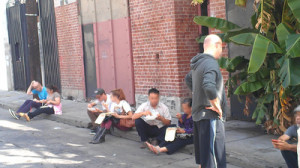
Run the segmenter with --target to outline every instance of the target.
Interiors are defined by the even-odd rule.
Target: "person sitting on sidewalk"
[[[100,113],[101,113],[104,111],[108,111],[105,106],[102,105],[105,103],[107,105],[110,110],[111,111],[112,111],[111,107],[113,107],[111,99],[111,96],[108,94],[106,94],[105,90],[101,88],[100,88],[95,91],[96,97],[95,95],[96,101],[92,102],[93,103],[88,104],[88,108],[87,113],[91,121],[91,132],[90,134],[94,135],[95,133],[96,135],[95,130],[97,126],[97,124],[95,124],[95,122]],[[93,108],[98,105],[102,106],[101,110],[98,108]]]
[[[151,144],[147,142],[146,143],[149,149],[156,154],[158,154],[162,152],[166,152],[168,154],[172,154],[189,144],[193,144],[193,129],[192,110],[192,99],[190,98],[185,98],[182,104],[182,108],[184,112],[183,116],[179,112],[176,116],[178,119],[178,124],[179,126],[176,131],[178,136],[176,138],[173,142],[167,142],[165,141],[159,144],[159,146],[154,146]]]
[[[140,136],[142,144],[141,148],[146,148],[146,142],[149,141],[149,138],[156,138],[157,142],[155,140],[152,144],[156,145],[159,143],[164,141],[166,129],[171,123],[171,115],[170,115],[168,107],[162,103],[159,102],[160,96],[159,91],[155,88],[153,88],[148,91],[148,97],[149,101],[142,104],[139,107],[133,116],[133,120],[135,120],[135,123],[138,134]]]
[[[20,112],[24,113],[28,113],[32,108],[36,108],[36,109],[42,106],[42,101],[46,99],[47,99],[47,93],[46,88],[42,86],[39,82],[35,81],[32,81],[30,85],[27,90],[27,94],[30,95],[38,95],[39,100],[35,99],[31,100],[26,100],[20,108],[15,113],[13,110],[9,109],[9,111],[12,117],[16,119],[18,119],[20,118],[19,114]]]
[[[300,127],[300,104],[294,111],[295,125],[292,126],[288,128],[284,134],[277,139],[279,140],[272,140],[272,145],[273,143],[274,147],[280,150],[281,150],[282,155],[285,160],[286,164],[287,164],[288,168],[296,168],[298,167],[297,152],[297,144],[292,144],[290,140],[295,139],[298,141],[298,137],[297,132],[298,127]]]
[[[37,116],[43,113],[50,115],[53,114],[61,115],[62,114],[62,110],[61,97],[56,86],[52,85],[48,85],[46,86],[48,95],[46,100],[41,100],[41,103],[46,104],[46,105],[40,107],[36,110],[32,112],[26,113],[19,113],[20,116],[25,118],[28,122],[29,121],[36,116]]]
[[[107,117],[102,123],[101,126],[96,127],[96,134],[93,138],[93,140],[89,143],[96,144],[105,142],[105,136],[107,132],[112,126],[118,128],[119,130],[126,131],[130,129],[132,129],[131,128],[121,125],[120,120],[127,119],[133,120],[132,119],[132,117],[133,113],[130,105],[126,100],[125,94],[124,93],[122,89],[119,89],[111,91],[111,100],[113,103],[112,108],[108,108],[108,104],[105,103],[103,104],[107,112],[115,112],[111,114],[111,117]],[[112,109],[114,110],[109,110]]]

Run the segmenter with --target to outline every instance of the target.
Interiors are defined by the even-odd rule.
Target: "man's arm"
[[[191,71],[186,75],[185,80],[186,84],[191,91],[192,91],[192,71]]]
[[[210,102],[211,106],[212,107],[208,107],[205,109],[210,109],[218,113],[220,118],[222,118],[222,114],[223,114],[220,103],[220,101],[217,96],[216,80],[217,72],[212,68],[214,67],[209,67],[209,69],[204,72],[203,83],[203,87],[204,91]]]
[[[134,120],[141,118],[143,116],[151,115],[151,112],[149,111],[145,111],[143,112],[135,113],[132,117],[133,121]]]
[[[27,94],[30,95],[34,94],[32,92],[32,85],[34,81],[33,80],[27,90]]]
[[[290,151],[297,152],[297,145],[295,144],[290,144],[286,142],[286,141],[290,139],[291,137],[285,134],[281,136],[278,139],[278,141],[272,142],[275,148],[276,148],[282,151]]]

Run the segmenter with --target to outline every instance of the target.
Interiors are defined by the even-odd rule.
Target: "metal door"
[[[45,84],[52,84],[56,85],[61,90],[60,71],[58,52],[57,35],[56,28],[56,24],[55,15],[54,4],[53,0],[39,0],[39,10],[40,20],[41,32],[42,44],[43,54],[44,64]]]
[[[26,90],[30,83],[30,75],[28,63],[28,47],[27,49],[28,44],[27,42],[26,19],[25,15],[26,11],[25,5],[23,4],[16,3],[15,6],[14,6],[7,8],[7,21],[9,38],[9,42],[11,49],[12,60],[13,68],[13,72],[14,86],[15,90]]]
[[[86,95],[89,99],[90,98],[94,95],[94,92],[97,88],[96,66],[95,61],[95,52],[94,39],[94,35],[93,24],[88,24],[82,26],[84,50],[84,61],[85,75],[86,81],[85,79],[86,89]]]

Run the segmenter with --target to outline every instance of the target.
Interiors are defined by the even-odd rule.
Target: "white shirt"
[[[108,109],[105,108],[102,104],[104,103],[108,105],[109,110],[109,111],[113,111],[113,108],[114,104],[111,100],[111,95],[109,94],[105,95],[107,96],[107,98],[105,102],[104,100],[100,102],[99,100],[95,100],[94,103],[96,103],[96,104],[101,106],[102,108],[102,110],[107,110],[108,111]]]
[[[171,116],[168,107],[162,103],[159,103],[156,108],[153,108],[150,104],[150,102],[146,102],[142,104],[141,104],[135,113],[139,113],[147,111],[151,111],[155,110],[156,111],[163,117],[168,120],[171,120]],[[159,120],[147,120],[146,121],[145,116],[140,117],[147,123],[150,125],[156,125],[157,127],[161,128],[165,125]]]
[[[118,103],[120,104],[114,103],[113,103],[111,112],[115,112],[119,114],[120,116],[124,111],[127,115],[128,112],[132,111],[131,108],[130,104],[127,102],[127,101],[123,100]]]

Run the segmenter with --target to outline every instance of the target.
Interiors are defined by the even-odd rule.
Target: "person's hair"
[[[98,88],[94,93],[97,95],[101,95],[106,94],[105,90],[101,88]]]
[[[111,90],[111,94],[116,97],[120,100],[126,100],[125,94],[124,93],[122,89],[117,89],[112,91]]]
[[[148,92],[148,96],[149,95],[152,93],[159,95],[160,94],[159,90],[155,88],[151,88]]]
[[[190,107],[192,107],[192,98],[185,98],[182,103],[182,104],[186,104]]]
[[[300,105],[299,105],[294,109],[293,113],[294,111],[294,114],[297,114],[297,112],[300,112]]]
[[[59,91],[58,87],[52,84],[48,84],[47,86],[46,84],[46,88],[47,88],[53,91],[54,92],[59,92]]]

